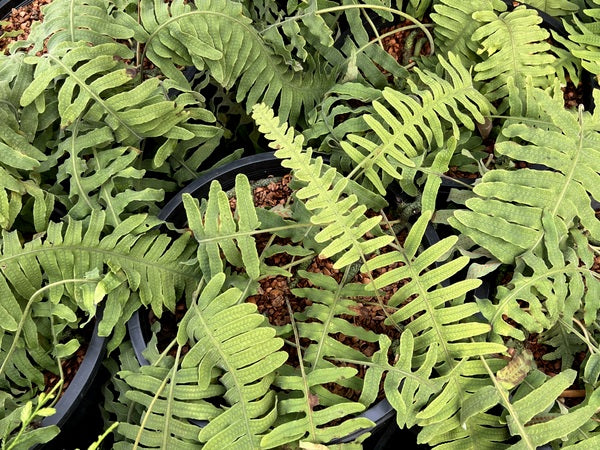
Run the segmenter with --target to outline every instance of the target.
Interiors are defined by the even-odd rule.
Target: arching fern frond
[[[201,0],[184,6],[183,0],[178,0],[169,5],[159,0],[143,0],[140,7],[142,11],[142,24],[148,35],[144,41],[148,58],[167,75],[174,80],[183,83],[182,75],[175,65],[193,65],[201,70],[208,69],[214,79],[226,89],[230,89],[236,85],[236,98],[238,102],[246,101],[248,111],[256,102],[264,102],[272,106],[278,103],[279,114],[282,119],[294,123],[300,118],[302,110],[309,112],[333,82],[330,76],[315,65],[301,72],[291,71],[283,61],[273,63],[279,59],[251,25],[251,20],[242,15],[242,4],[228,0]]]
[[[189,139],[194,137],[193,133],[179,126],[188,116],[183,106],[165,99],[165,93],[160,87],[160,81],[156,78],[149,79],[135,87],[133,80],[137,73],[136,70],[122,62],[122,58],[130,58],[134,55],[125,45],[114,43],[101,44],[91,47],[82,42],[71,46],[67,43],[61,44],[54,52],[37,57],[28,57],[25,61],[36,66],[33,81],[25,90],[20,100],[21,106],[26,106],[36,101],[54,80],[64,78],[57,89],[58,109],[61,119],[61,127],[67,127],[80,118],[93,123],[105,122],[114,133],[116,141],[135,145],[141,138],[159,136],[168,138]]]
[[[477,53],[488,53],[485,61],[478,63],[475,67],[476,74],[474,80],[486,82],[482,90],[490,101],[503,100],[508,94],[506,83],[508,78],[512,77],[517,88],[523,89],[527,77],[531,77],[535,87],[544,87],[548,85],[548,78],[556,76],[555,58],[549,51],[551,47],[546,41],[550,36],[549,32],[543,29],[539,25],[542,21],[535,10],[520,6],[510,12],[502,13],[498,15],[491,11],[485,11],[475,12],[473,17],[483,24],[473,33],[473,39],[481,43],[481,47]],[[499,108],[500,112],[506,109],[506,102]]]
[[[180,262],[188,260],[195,250],[188,232],[175,241],[155,230],[149,231],[158,221],[142,214],[129,217],[116,226],[110,235],[101,238],[106,219],[104,212],[94,210],[87,225],[80,221],[70,220],[66,227],[61,223],[51,223],[44,238],[39,237],[22,245],[16,232],[3,234],[0,262],[2,273],[0,277],[1,303],[12,319],[17,323],[21,320],[25,303],[44,285],[55,283],[46,296],[52,304],[70,304],[91,314],[95,313],[97,303],[106,298],[103,318],[99,325],[99,334],[108,336],[118,322],[123,326],[133,312],[132,305],[151,305],[156,314],[160,315],[165,307],[173,311],[176,299],[183,294],[189,295],[199,277],[194,266],[185,265]],[[64,284],[64,279],[84,279],[93,272],[103,275],[94,290],[70,283]],[[26,338],[36,336],[25,333]],[[121,333],[115,340],[124,338]]]
[[[383,91],[384,99],[391,105],[391,109],[376,101],[372,103],[377,115],[367,114],[362,117],[376,134],[378,139],[368,139],[359,135],[348,135],[347,140],[358,145],[354,148],[349,142],[342,142],[342,148],[354,161],[357,166],[377,189],[381,193],[385,193],[385,186],[381,183],[384,176],[402,180],[402,171],[406,168],[411,169],[415,164],[411,159],[423,154],[431,145],[444,146],[444,129],[451,128],[456,139],[460,138],[459,124],[473,130],[476,122],[483,123],[486,115],[494,108],[475,87],[469,72],[462,64],[457,56],[449,53],[447,62],[443,57],[438,56],[440,64],[446,72],[448,80],[428,71],[415,70],[421,83],[427,88],[421,89],[409,79],[411,95],[406,94],[387,88]]]
[[[385,246],[392,240],[392,236],[379,236],[368,240],[364,240],[364,235],[375,228],[381,220],[380,216],[366,218],[365,213],[368,207],[359,203],[357,195],[353,193],[346,195],[344,191],[350,182],[347,177],[336,179],[337,171],[332,168],[324,169],[322,157],[312,158],[312,150],[302,150],[303,136],[294,136],[294,129],[285,124],[279,125],[279,119],[268,106],[263,104],[254,106],[253,117],[266,138],[272,141],[269,145],[277,150],[274,155],[283,160],[282,165],[294,170],[294,178],[308,184],[296,192],[297,198],[305,202],[306,208],[313,212],[310,222],[322,228],[315,238],[316,242],[328,244],[321,252],[322,258],[333,257],[343,252],[334,264],[334,268],[342,268],[364,258],[365,255]]]
[[[485,174],[474,190],[478,197],[468,200],[466,204],[469,210],[457,210],[449,222],[483,247],[487,249],[502,262],[511,263],[515,257],[536,246],[542,240],[542,210],[548,210],[551,216],[560,219],[559,232],[563,235],[580,224],[594,241],[600,241],[600,222],[594,215],[589,196],[600,199],[600,167],[598,163],[600,156],[597,149],[598,135],[597,126],[590,116],[580,111],[579,115],[557,107],[555,101],[540,89],[531,93],[548,123],[511,123],[502,133],[511,140],[496,144],[496,151],[515,160],[524,160],[531,164],[541,164],[551,170],[523,169],[514,171],[494,170]]]

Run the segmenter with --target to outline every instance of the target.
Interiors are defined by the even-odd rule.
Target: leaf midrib
[[[236,403],[242,411],[244,426],[246,434],[251,442],[254,435],[250,427],[250,422],[251,418],[247,409],[247,401],[243,393],[243,386],[240,382],[237,375],[237,368],[230,363],[227,354],[222,351],[222,343],[217,339],[215,337],[211,329],[206,322],[203,314],[199,306],[195,303],[194,308],[203,330],[204,335],[208,337],[211,342],[211,348],[215,349],[218,353],[222,364],[226,366],[225,368],[226,372],[230,375],[232,380],[239,395],[240,401]]]
[[[170,268],[163,262],[145,260],[143,256],[134,256],[118,252],[108,249],[103,249],[96,247],[87,247],[79,245],[55,246],[50,247],[44,247],[28,250],[24,250],[17,255],[12,255],[4,257],[0,257],[0,267],[12,261],[47,252],[86,252],[91,254],[95,253],[105,255],[111,255],[120,260],[126,260],[134,264],[140,264],[157,269],[161,271],[171,273],[185,278],[201,280],[200,274],[188,273]],[[106,263],[109,258],[102,260]]]
[[[122,126],[128,130],[130,134],[138,139],[142,139],[142,136],[138,135],[120,116],[113,108],[108,105],[106,101],[95,92],[90,87],[84,80],[77,76],[77,73],[63,63],[62,59],[56,57],[51,54],[47,54],[48,58],[49,58],[63,69],[64,73],[75,81],[80,87],[80,89],[84,90],[89,96],[92,99],[98,104],[102,106],[104,110],[116,119]]]

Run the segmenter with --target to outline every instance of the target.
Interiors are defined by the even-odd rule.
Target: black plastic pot
[[[42,427],[56,425],[61,429],[60,433],[50,442],[32,447],[36,450],[48,450],[72,448],[86,448],[95,441],[102,428],[102,420],[100,414],[100,388],[103,381],[99,374],[106,351],[107,338],[98,336],[98,324],[102,317],[102,310],[100,307],[97,314],[92,336],[83,360],[70,384],[54,407],[57,411],[54,415],[44,418],[41,423]]]
[[[207,197],[212,180],[218,180],[225,191],[234,187],[235,177],[238,173],[243,173],[251,180],[257,180],[272,176],[281,176],[289,173],[289,169],[282,167],[279,159],[270,152],[243,158],[219,168],[199,178],[190,184],[172,198],[160,212],[159,217],[163,220],[175,223],[178,226],[183,226],[186,221],[185,211],[182,202],[182,194],[188,193],[199,199]],[[360,415],[373,421],[376,425],[371,431],[375,436],[366,441],[372,441],[364,448],[385,448],[387,447],[376,446],[372,439],[380,439],[382,433],[386,436],[397,432],[403,434],[403,439],[415,444],[416,436],[411,431],[399,430],[392,421],[396,413],[385,398]],[[143,357],[142,352],[146,349],[150,336],[150,326],[144,309],[135,313],[128,323],[128,331],[138,362],[142,365],[149,365],[148,361]],[[439,237],[431,225],[426,232],[425,238],[429,246],[439,241]],[[353,434],[331,442],[333,444],[351,442],[367,430],[362,430]],[[197,422],[198,426],[203,426],[203,422]]]
[[[32,0],[0,0],[0,18],[4,19],[9,15],[12,9],[21,7],[28,4],[32,2]]]

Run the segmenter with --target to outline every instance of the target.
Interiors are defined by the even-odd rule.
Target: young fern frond
[[[219,380],[226,388],[224,398],[230,406],[211,421],[199,432],[199,439],[207,449],[232,448],[259,448],[261,437],[276,421],[278,414],[275,391],[271,387],[276,371],[287,360],[288,354],[280,350],[284,340],[275,337],[275,329],[265,324],[266,319],[257,312],[256,304],[240,303],[242,292],[234,287],[220,294],[226,276],[222,273],[214,276],[202,291],[197,304],[193,304],[183,325],[183,332],[195,343],[182,361],[182,369],[194,368],[197,374],[199,387],[208,386],[210,374],[215,367],[225,371]]]
[[[460,137],[459,124],[473,130],[476,122],[483,123],[486,115],[494,108],[474,86],[469,72],[462,64],[457,56],[449,53],[447,62],[443,57],[438,56],[440,64],[445,70],[449,81],[431,72],[415,69],[420,82],[428,89],[419,89],[416,84],[409,79],[412,96],[387,88],[383,90],[383,97],[392,107],[390,109],[379,102],[372,102],[377,115],[369,114],[363,116],[364,120],[377,135],[377,139],[368,139],[359,135],[348,135],[347,140],[358,146],[354,147],[346,141],[341,143],[343,150],[353,159],[356,166],[355,171],[362,170],[367,178],[381,193],[385,193],[385,186],[381,183],[384,177],[402,180],[405,168],[410,170],[416,165],[412,159],[425,153],[426,149],[434,145],[442,147],[444,143],[444,129],[450,126],[456,138]]]
[[[302,110],[310,112],[322,95],[333,83],[332,77],[316,67],[300,72],[292,71],[283,61],[277,62],[278,58],[251,24],[251,20],[242,14],[242,4],[228,0],[201,0],[184,6],[182,0],[178,0],[169,5],[159,0],[142,0],[141,4],[142,12],[142,24],[148,36],[144,39],[146,55],[165,74],[177,82],[184,83],[183,76],[175,65],[192,65],[201,70],[209,70],[213,78],[226,89],[230,89],[236,85],[236,102],[246,101],[248,111],[256,102],[264,102],[273,106],[277,101],[279,114],[282,119],[295,123],[300,118]]]
[[[312,212],[311,223],[322,228],[316,236],[315,241],[328,244],[321,252],[321,257],[328,258],[343,253],[335,262],[334,267],[340,269],[364,258],[364,256],[388,244],[394,238],[386,235],[365,240],[364,235],[374,229],[380,222],[381,216],[367,218],[365,214],[367,207],[359,202],[356,193],[345,195],[344,191],[350,182],[347,178],[336,178],[337,172],[334,168],[324,168],[322,158],[313,158],[311,149],[304,151],[302,147],[304,137],[294,135],[294,129],[285,124],[281,125],[279,119],[268,106],[263,104],[254,106],[253,117],[266,138],[272,141],[269,145],[276,150],[275,155],[283,160],[282,165],[293,170],[295,179],[308,184],[297,191],[296,196],[305,203],[307,209]]]
[[[507,8],[502,0],[487,0],[476,2],[465,2],[461,0],[442,0],[434,4],[431,18],[436,25],[434,29],[438,54],[445,55],[452,53],[458,56],[465,67],[472,66],[481,59],[477,52],[479,44],[471,38],[474,32],[481,26],[480,22],[473,18],[473,13],[479,11],[503,11]]]
[[[531,93],[545,119],[544,123],[510,123],[501,133],[511,140],[496,144],[496,151],[515,160],[524,160],[531,164],[541,164],[551,170],[527,169],[513,171],[495,170],[486,173],[474,190],[477,197],[466,201],[468,210],[458,210],[448,222],[505,263],[511,263],[515,257],[535,247],[542,240],[542,211],[547,210],[552,217],[559,218],[559,233],[566,234],[568,230],[581,226],[588,231],[591,241],[600,241],[600,221],[595,217],[589,195],[593,198],[600,198],[600,167],[598,163],[600,155],[596,147],[598,138],[597,125],[594,118],[580,112],[579,117],[572,112],[556,107],[555,101],[544,92],[536,89]]]
[[[225,261],[235,267],[244,267],[246,272],[251,279],[257,279],[260,274],[260,264],[255,241],[252,234],[260,225],[253,202],[252,192],[249,181],[245,175],[238,174],[235,181],[236,203],[236,218],[234,218],[227,195],[216,180],[211,183],[208,200],[200,206],[199,201],[188,194],[183,194],[183,201],[187,214],[189,226],[198,242],[198,259],[202,273],[205,277],[209,278],[220,273],[224,270],[223,265]]]
[[[546,87],[550,78],[556,76],[555,57],[550,53],[551,45],[545,41],[550,37],[549,32],[539,26],[542,21],[535,10],[520,6],[510,12],[502,13],[498,15],[492,11],[482,11],[473,13],[473,17],[483,24],[473,33],[473,39],[481,43],[481,47],[478,53],[488,53],[485,61],[479,63],[474,67],[476,74],[473,80],[480,81],[485,81],[482,91],[490,101],[504,100],[508,94],[506,85],[508,77],[512,77],[516,86],[519,90],[523,89],[527,77],[531,77],[535,87]],[[505,100],[499,108],[501,112],[505,110],[507,106]]]

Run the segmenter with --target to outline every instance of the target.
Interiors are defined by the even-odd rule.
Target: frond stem
[[[21,332],[22,333],[25,321],[34,302],[34,300],[41,296],[45,292],[57,286],[58,286],[70,283],[96,283],[98,280],[82,278],[78,278],[76,279],[70,279],[60,280],[49,284],[39,289],[33,293],[29,299],[23,312],[14,335],[14,337],[10,347],[4,358],[4,360],[0,368],[0,375],[3,373],[10,358],[16,349]]]

